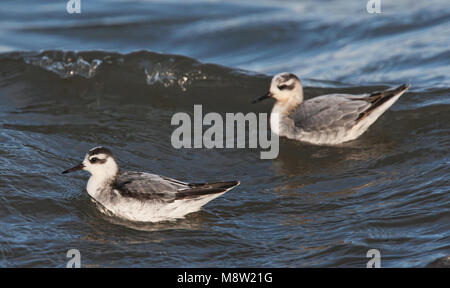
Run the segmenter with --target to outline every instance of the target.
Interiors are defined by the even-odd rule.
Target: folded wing
[[[369,94],[354,95],[348,94],[333,94],[316,97],[306,101],[295,110],[291,115],[295,123],[295,127],[307,131],[312,131],[319,132],[322,130],[349,129],[363,119],[375,111],[390,99],[408,89],[410,85],[401,85],[399,87]]]
[[[330,94],[316,97],[306,101],[295,110],[291,115],[296,128],[306,131],[320,132],[322,130],[332,130],[336,129],[349,128],[354,125],[355,121],[360,113],[369,107],[369,103],[361,98],[368,95],[359,95],[361,96],[344,94]]]
[[[144,201],[155,201],[172,202],[181,199],[194,199],[205,195],[221,193],[225,192],[239,184],[238,181],[221,182],[211,183],[187,183],[171,178],[149,173],[135,172],[123,172],[117,177],[114,189],[124,197],[128,197]]]

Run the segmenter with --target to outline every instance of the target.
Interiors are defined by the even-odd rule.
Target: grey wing
[[[177,180],[154,174],[141,172],[124,172],[119,174],[114,187],[123,197],[129,197],[141,200],[158,200],[167,202],[171,202],[175,199],[178,192],[188,188],[189,184]]]
[[[209,183],[187,183],[167,177],[149,173],[137,172],[124,172],[119,174],[114,189],[120,193],[124,197],[129,197],[141,200],[148,200],[170,202],[180,199],[191,199],[211,194],[223,193],[240,184],[238,181],[232,181]]]
[[[338,128],[351,128],[354,124],[360,113],[369,107],[371,105],[363,99],[368,95],[333,94],[316,97],[308,100],[307,100],[294,111],[290,116],[293,120],[296,128],[306,131],[332,130]]]

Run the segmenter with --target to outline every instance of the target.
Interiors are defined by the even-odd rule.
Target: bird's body
[[[310,99],[295,107],[284,110],[277,102],[273,108],[272,113],[281,115],[279,123],[274,120],[270,127],[278,127],[278,135],[297,140],[320,145],[331,145],[345,142],[356,139],[367,130],[369,126],[375,122],[402,94],[408,88],[405,86],[401,86],[396,89],[379,93],[358,95],[340,94],[333,94],[320,96]],[[371,109],[378,101],[382,102],[375,109]],[[379,94],[378,98],[374,97],[375,94]]]
[[[148,222],[155,222],[173,219],[182,218],[186,215],[193,212],[199,211],[201,207],[215,198],[220,196],[239,183],[235,181],[214,183],[208,184],[191,184],[178,181],[173,179],[150,173],[129,171],[127,172],[119,172],[116,178],[109,183],[98,182],[92,175],[88,182],[87,189],[89,195],[105,208],[109,212],[113,215],[133,221]]]
[[[295,75],[288,73],[283,73],[274,77],[269,93],[260,99],[271,97],[278,99],[271,112],[270,123],[271,129],[274,133],[288,138],[319,145],[334,145],[356,139],[362,134],[408,89],[410,85],[403,85],[394,89],[368,94],[353,95],[349,94],[336,94],[324,95],[303,101],[303,90],[300,82]]]
[[[150,173],[129,171],[125,172],[120,171],[111,153],[103,147],[98,147],[90,150],[82,164],[71,169],[64,171],[66,173],[81,169],[88,170],[92,174],[87,185],[88,194],[95,200],[102,212],[132,221],[145,222],[155,222],[180,218],[190,213],[198,211],[205,204],[218,197],[239,184],[237,181],[192,184]],[[97,159],[93,164],[92,159]]]

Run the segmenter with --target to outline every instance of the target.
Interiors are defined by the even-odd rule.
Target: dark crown
[[[100,154],[105,154],[109,156],[112,156],[112,152],[107,148],[103,147],[96,147],[89,151],[88,154],[90,156]]]

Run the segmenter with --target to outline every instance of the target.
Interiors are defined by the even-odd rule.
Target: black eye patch
[[[292,90],[294,88],[295,84],[296,83],[294,83],[290,85],[282,84],[277,86],[278,88],[278,89],[282,90],[286,89],[288,90]]]
[[[105,163],[106,161],[106,159],[100,159],[96,157],[91,157],[93,158],[89,159],[90,163],[94,164],[97,163]]]
[[[286,74],[282,74],[281,76],[284,81],[289,81],[287,80],[294,79],[299,80],[299,79],[295,74],[289,73],[284,73]]]

